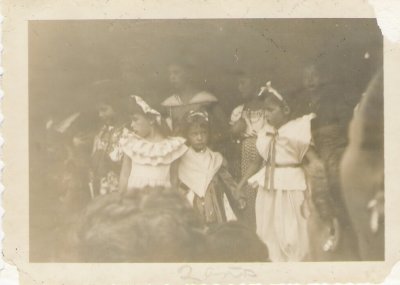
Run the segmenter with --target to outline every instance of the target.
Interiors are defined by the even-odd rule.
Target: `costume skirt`
[[[305,200],[305,191],[297,190],[273,190],[269,191],[261,188],[258,191],[256,201],[256,217],[257,233],[263,242],[267,245],[271,261],[275,262],[296,261],[301,261],[306,259],[309,251],[309,240],[307,220],[303,216],[301,208]]]

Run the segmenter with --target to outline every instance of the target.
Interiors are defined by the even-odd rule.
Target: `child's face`
[[[104,103],[101,103],[98,107],[98,114],[101,120],[105,121],[103,122],[108,122],[115,116],[115,112],[113,108],[109,105]]]
[[[290,111],[287,107],[286,109],[282,104],[280,104],[274,99],[270,96],[264,100],[267,120],[270,125],[276,128],[278,128],[287,122]]]
[[[152,122],[144,115],[137,113],[136,113],[131,116],[131,127],[133,132],[137,135],[143,138],[147,138],[150,134],[153,127]]]
[[[199,125],[195,125],[191,126],[188,131],[188,141],[191,146],[194,150],[198,152],[203,150],[207,147],[208,139],[208,130],[203,126]]]

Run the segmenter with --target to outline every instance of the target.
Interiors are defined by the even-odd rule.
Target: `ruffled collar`
[[[154,166],[160,164],[169,164],[179,158],[187,151],[187,147],[185,144],[185,139],[181,137],[168,137],[161,141],[157,142],[152,142],[139,137],[133,133],[128,133],[130,134],[126,134],[121,138],[120,143],[122,149],[125,154],[130,157],[133,162],[141,164],[146,164]]]

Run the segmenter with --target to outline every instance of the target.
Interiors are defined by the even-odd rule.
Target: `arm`
[[[219,177],[224,189],[223,189],[226,195],[227,193],[228,198],[232,198],[236,201],[237,201],[241,198],[241,194],[242,193],[238,192],[237,183],[229,172],[227,168],[227,161],[224,159],[223,163],[217,174]]]
[[[317,154],[313,148],[310,148],[305,155],[306,163],[304,168],[309,181],[310,186],[311,190],[311,197],[314,204],[318,212],[322,219],[328,220],[334,217],[333,203],[330,195],[328,191],[328,187],[324,164],[322,162]]]
[[[171,186],[173,190],[178,190],[179,182],[178,170],[179,168],[179,159],[174,161],[173,161],[170,168],[170,172]]]
[[[246,124],[244,120],[245,119],[240,118],[240,119],[233,123],[230,127],[230,131],[233,137],[237,138],[238,137],[239,137],[245,132],[246,128]]]
[[[124,155],[123,158],[120,176],[119,185],[120,192],[128,191],[127,190],[128,182],[131,170],[132,165],[131,164],[131,159],[126,155]]]
[[[225,113],[221,107],[217,104],[214,104],[210,105],[210,112],[212,113],[212,117],[214,121],[215,122],[212,122],[214,128],[215,128],[213,140],[215,142],[222,142],[226,140],[226,139],[229,135],[229,125],[228,123],[229,121]]]
[[[241,180],[238,185],[238,189],[241,189],[247,182],[247,180],[260,170],[263,160],[261,156],[259,155],[257,155],[255,159],[250,165],[247,171],[243,176]]]

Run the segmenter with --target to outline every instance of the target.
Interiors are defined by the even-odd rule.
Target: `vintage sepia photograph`
[[[385,261],[384,160],[383,37],[375,18],[239,18],[232,19],[40,20],[28,20],[29,178],[29,263],[245,263]]]

